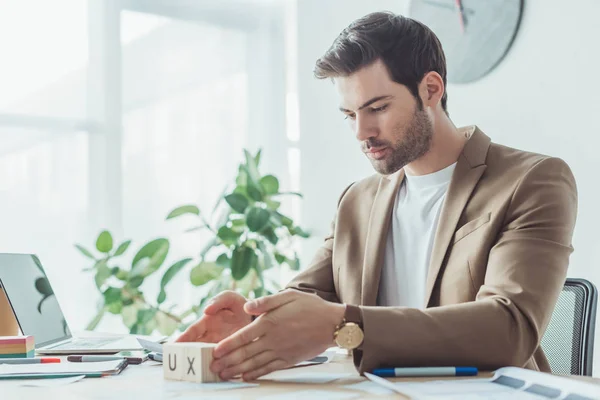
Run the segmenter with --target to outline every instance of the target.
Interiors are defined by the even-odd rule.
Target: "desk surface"
[[[0,398],[25,400],[56,399],[64,400],[77,399],[89,399],[94,400],[134,398],[142,400],[165,399],[179,399],[183,400],[208,398],[213,399],[258,399],[272,395],[276,398],[287,393],[309,390],[329,391],[338,393],[359,394],[352,399],[384,399],[388,398],[399,399],[405,398],[398,394],[377,396],[361,391],[348,389],[343,386],[364,381],[355,370],[349,356],[337,355],[335,359],[327,364],[304,367],[276,372],[258,381],[258,387],[208,392],[194,389],[190,384],[169,381],[165,381],[162,376],[162,365],[151,361],[138,365],[130,365],[120,375],[102,378],[89,378],[72,384],[51,388],[19,387],[20,381],[0,381]],[[281,378],[292,377],[301,374],[319,374],[317,373],[338,374],[347,374],[344,378],[326,384],[300,383],[286,383],[267,379],[276,377]],[[431,378],[398,378],[394,381],[409,381],[426,380]],[[576,377],[599,384],[600,379]],[[482,373],[478,377],[489,377],[492,373]]]

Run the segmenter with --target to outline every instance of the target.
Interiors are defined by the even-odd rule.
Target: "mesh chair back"
[[[592,375],[593,350],[597,299],[597,290],[592,283],[584,279],[578,279],[568,278],[560,294],[549,324],[541,342],[541,346],[549,362],[552,373],[563,375]]]

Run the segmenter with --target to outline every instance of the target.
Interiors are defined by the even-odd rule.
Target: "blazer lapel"
[[[459,158],[452,178],[440,216],[433,247],[427,276],[425,304],[428,306],[439,273],[443,264],[451,240],[454,234],[461,215],[473,191],[487,167],[485,161],[491,140],[476,127],[470,127],[471,136]],[[469,130],[465,133],[469,136]]]
[[[384,253],[394,204],[399,187],[404,177],[404,170],[403,169],[391,175],[382,177],[374,199],[370,215],[366,243],[362,278],[361,305],[375,306],[378,292]]]

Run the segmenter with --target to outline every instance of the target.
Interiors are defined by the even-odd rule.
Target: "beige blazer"
[[[354,361],[360,373],[377,367],[428,366],[475,366],[487,371],[504,366],[517,366],[549,372],[549,365],[540,347],[540,342],[565,279],[572,247],[571,241],[577,213],[577,194],[575,180],[567,164],[559,159],[517,150],[493,143],[475,126],[461,129],[469,139],[458,160],[441,214],[432,252],[426,285],[425,310],[402,307],[378,307],[376,303],[386,242],[394,201],[404,176],[403,170],[388,176],[375,175],[353,184],[341,196],[331,235],[325,240],[308,269],[300,273],[288,286],[302,290],[310,290],[327,300],[361,306],[365,337],[362,347],[354,352]]]

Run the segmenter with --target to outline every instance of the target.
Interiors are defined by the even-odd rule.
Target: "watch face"
[[[422,22],[430,28],[439,38],[446,56],[447,66],[447,78],[449,82],[464,83],[477,80],[492,70],[502,59],[511,47],[519,27],[523,10],[523,0],[412,0],[410,13],[411,17]]]
[[[349,322],[339,329],[336,338],[336,344],[340,347],[346,349],[356,349],[362,344],[364,337],[363,331],[361,329],[357,324]]]

